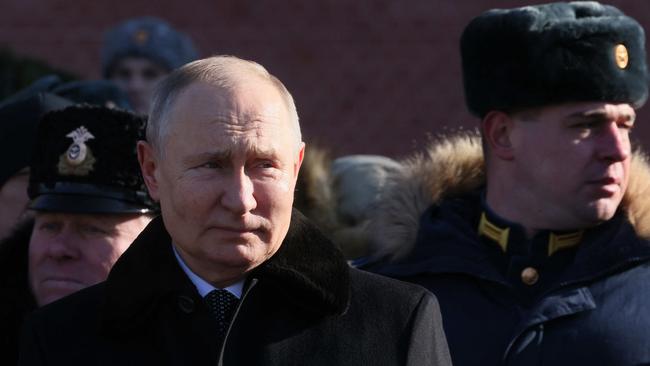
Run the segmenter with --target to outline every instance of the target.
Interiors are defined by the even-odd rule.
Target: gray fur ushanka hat
[[[461,39],[461,52],[466,103],[473,114],[482,117],[492,110],[510,111],[568,102],[597,101],[628,103],[637,108],[645,104],[648,94],[645,38],[643,28],[633,19],[614,7],[593,2],[572,2],[568,3],[555,3],[510,9],[495,9],[488,11],[471,21],[465,29]]]
[[[188,35],[174,29],[166,22],[160,19],[148,16],[130,19],[112,28],[105,34],[101,57],[102,63],[102,73],[105,78],[109,78],[117,61],[124,57],[132,56],[150,59],[170,71],[198,58],[198,53],[194,44]]]

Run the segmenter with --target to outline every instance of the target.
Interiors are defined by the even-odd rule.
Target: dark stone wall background
[[[520,6],[531,2],[507,0],[476,0],[468,1],[446,0],[322,0],[316,1],[294,0],[163,0],[159,1],[3,0],[0,15],[0,43],[8,46],[20,55],[41,58],[56,67],[66,69],[88,78],[99,78],[99,51],[104,30],[129,17],[147,15],[162,17],[194,38],[203,56],[214,54],[231,54],[258,61],[283,80],[296,99],[306,139],[332,148],[335,154],[376,153],[399,157],[424,147],[431,136],[459,128],[474,128],[478,121],[465,111],[462,89],[458,41],[464,25],[473,17],[490,8]],[[650,29],[650,0],[610,0],[611,4],[636,18],[646,29]],[[649,106],[639,112],[635,136],[639,143],[650,149]]]

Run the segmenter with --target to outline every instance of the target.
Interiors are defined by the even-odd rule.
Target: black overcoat
[[[20,330],[26,317],[37,307],[28,283],[28,248],[33,226],[33,219],[29,219],[16,227],[11,234],[0,242],[0,365],[15,365],[18,358]]]
[[[171,241],[161,219],[154,220],[116,263],[106,282],[89,288],[36,311],[25,328],[20,364],[27,365],[284,365],[449,365],[450,361],[437,301],[433,295],[419,286],[408,284],[349,268],[342,256],[324,236],[299,213],[294,212],[288,235],[275,255],[248,275],[239,309],[233,320],[222,351],[217,347],[216,324],[195,288],[177,263],[172,250]]]

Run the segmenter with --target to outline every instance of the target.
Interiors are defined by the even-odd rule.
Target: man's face
[[[291,214],[294,189],[304,149],[290,124],[287,108],[279,93],[273,86],[263,82],[251,82],[232,92],[199,82],[191,85],[179,95],[168,116],[169,130],[161,143],[164,147],[163,159],[148,145],[141,143],[138,151],[144,175],[152,197],[160,202],[164,223],[182,257],[195,272],[212,283],[226,285],[239,279],[244,273],[262,263],[277,251],[288,230]]]
[[[29,283],[38,305],[42,306],[75,292],[105,280],[113,264],[150,221],[147,216],[135,214],[73,214],[36,212],[35,223],[29,245]]]
[[[531,199],[534,204],[530,209],[538,212],[552,229],[573,229],[592,226],[612,217],[621,201],[628,183],[630,152],[629,133],[634,124],[635,112],[629,104],[588,103],[573,103],[542,108],[525,118],[525,113],[516,115],[511,137],[515,163],[514,178],[518,185]]]
[[[126,57],[119,60],[114,67],[109,79],[116,83],[119,87],[127,93],[131,105],[136,112],[144,114],[148,113],[153,89],[157,81],[167,74],[167,70],[156,63],[146,58],[138,57]]]
[[[4,238],[10,234],[12,229],[18,222],[23,215],[27,206],[28,200],[27,189],[29,178],[29,173],[28,169],[24,169],[10,178],[0,188],[0,220],[0,238]]]

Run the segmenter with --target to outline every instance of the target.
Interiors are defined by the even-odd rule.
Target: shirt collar
[[[191,270],[184,261],[179,254],[174,244],[172,244],[173,251],[176,258],[179,264],[196,288],[201,296],[201,297],[205,297],[208,293],[218,288],[211,285],[211,284],[200,277]],[[223,289],[226,290],[238,298],[241,298],[242,293],[245,280],[244,278],[238,282]]]

